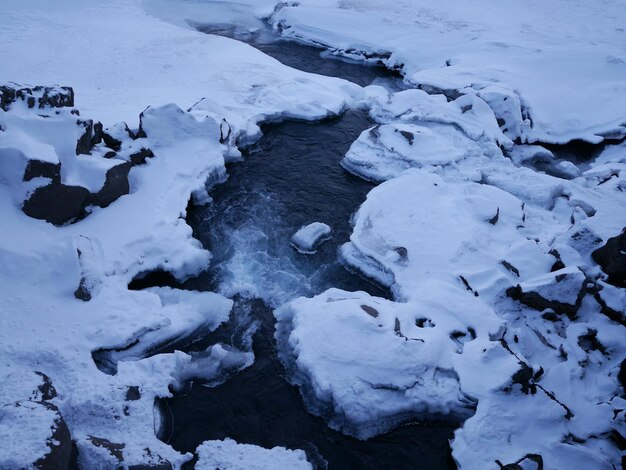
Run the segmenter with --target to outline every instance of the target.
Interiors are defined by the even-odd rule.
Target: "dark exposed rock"
[[[77,126],[83,126],[84,130],[81,136],[77,141],[76,148],[76,154],[79,155],[83,154],[87,155],[90,153],[93,131],[93,120],[77,120]]]
[[[68,427],[56,406],[48,402],[40,402],[43,406],[57,413],[58,417],[54,422],[53,434],[46,444],[50,448],[50,452],[33,464],[35,468],[43,470],[65,470],[69,468],[71,458],[73,449],[73,441]]]
[[[148,158],[154,157],[153,151],[148,148],[141,147],[139,151],[134,153],[129,156],[131,164],[134,166],[144,164]]]
[[[624,303],[612,301],[611,297],[614,297],[619,288],[618,288],[601,281],[596,284],[597,289],[593,294],[595,299],[601,307],[601,312],[612,320],[625,326],[626,326],[626,311]]]
[[[461,281],[467,290],[473,293],[475,297],[479,297],[479,293],[473,289],[469,283],[469,282],[465,277],[461,275],[459,277]]]
[[[52,163],[33,159],[28,161],[23,177],[23,181],[29,181],[35,178],[40,177],[50,178],[54,182],[60,182],[60,163]]]
[[[414,139],[414,134],[410,132],[402,130],[399,130],[400,134],[408,141],[409,145],[413,145]]]
[[[230,126],[228,122],[224,119],[220,122],[220,137],[219,141],[221,145],[227,142],[229,137],[230,137],[232,131]]]
[[[138,386],[129,386],[126,393],[126,400],[129,401],[136,401],[140,399],[141,398],[141,394]]]
[[[89,288],[88,282],[84,274],[81,277],[78,288],[74,292],[74,297],[80,300],[84,301],[88,301],[92,298],[90,289]],[[82,254],[81,250],[77,248],[77,253],[79,261],[80,262]]]
[[[119,140],[115,138],[105,131],[103,131],[102,134],[102,138],[106,146],[118,152],[121,148],[122,141]]]
[[[92,136],[90,145],[92,147],[102,142],[103,138],[103,126],[101,122],[95,122],[93,125],[93,134]]]
[[[91,195],[88,203],[102,207],[106,207],[123,195],[128,194],[130,189],[128,179],[128,175],[131,168],[131,164],[127,162],[124,162],[111,168],[107,171],[104,186],[96,193]]]
[[[565,265],[562,260],[560,253],[555,249],[551,249],[549,252],[550,256],[551,255],[555,258],[555,262],[551,268],[551,272],[554,272],[559,270],[565,268]]]
[[[15,100],[16,96],[16,89],[5,85],[0,87],[0,108],[4,110],[8,108],[9,104]]]
[[[528,465],[521,466],[520,464],[525,461],[532,462],[535,464],[534,470],[543,470],[543,459],[541,455],[532,453],[525,454],[525,456],[513,463],[507,464],[503,464],[498,460],[495,461],[501,470],[530,470],[531,467],[528,467]]]
[[[494,225],[498,222],[499,218],[499,208],[498,206],[496,213],[492,218],[488,219],[488,222],[493,225]]]
[[[518,277],[520,276],[519,270],[514,266],[512,264],[505,260],[502,260],[501,263],[505,268],[514,274]]]
[[[47,87],[41,86],[37,86],[30,88],[17,85],[2,85],[0,88],[0,108],[6,111],[10,105],[18,99],[25,101],[29,108],[34,108],[36,104],[41,109],[48,107],[54,108],[65,107],[74,107],[74,93],[72,87],[58,86]]]
[[[506,292],[508,296],[534,309],[541,311],[549,309],[560,314],[565,314],[572,315],[576,313],[585,294],[585,287],[586,279],[583,273],[577,269],[570,269],[566,268],[542,277],[539,281],[537,280],[526,282],[510,288]]]
[[[79,186],[70,186],[53,182],[52,184],[37,188],[30,197],[24,203],[22,207],[23,212],[27,215],[34,218],[44,220],[55,225],[61,225],[70,221],[82,218],[85,214],[85,207],[87,206],[90,193],[86,188]]]
[[[57,393],[55,388],[52,383],[50,378],[45,374],[38,371],[33,372],[38,375],[42,378],[42,384],[38,386],[38,388],[41,394],[41,399],[45,401],[50,400],[56,397]]]
[[[604,272],[609,276],[608,281],[612,285],[620,287],[626,287],[626,228],[624,228],[620,234],[614,237],[608,239],[604,246],[600,247],[592,253],[593,260],[599,264]]]
[[[83,301],[87,301],[91,300],[91,293],[87,287],[85,278],[81,277],[81,279],[78,287],[74,292],[74,296],[75,298]]]
[[[172,467],[171,463],[167,462],[161,462],[163,463],[153,464],[144,464],[134,465],[128,466],[129,470],[172,470],[173,467]]]
[[[121,463],[123,460],[123,455],[122,451],[125,447],[125,443],[116,443],[112,442],[107,439],[97,437],[93,436],[88,436],[89,441],[96,447],[100,447],[105,449],[115,458]]]
[[[56,108],[63,107],[74,107],[74,92],[72,88],[67,86],[57,87],[43,87],[39,86],[32,89],[35,91],[43,90],[43,94],[39,99],[39,108],[50,107]]]
[[[367,305],[361,305],[361,307],[366,313],[374,318],[378,317],[379,313],[376,309]]]
[[[422,84],[417,87],[429,94],[442,94],[450,101],[456,100],[464,94],[455,89],[445,89],[430,85]]]

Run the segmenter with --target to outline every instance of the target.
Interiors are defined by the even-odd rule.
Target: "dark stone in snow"
[[[172,467],[171,463],[167,462],[161,462],[163,463],[153,464],[144,464],[134,465],[128,466],[129,470],[172,470],[173,467]]]
[[[414,134],[410,132],[402,130],[399,130],[400,134],[408,141],[409,145],[413,145],[414,139]]]
[[[580,306],[585,293],[586,278],[580,270],[567,268],[551,273],[541,278],[541,282],[533,281],[522,283],[508,289],[506,293],[508,296],[534,309],[541,311],[550,309],[557,313],[562,314],[574,315]]]
[[[79,155],[83,154],[88,155],[90,152],[92,139],[93,129],[93,120],[77,120],[77,125],[83,126],[84,130],[82,136],[77,140],[76,149],[76,154]]]
[[[102,134],[102,138],[106,146],[116,151],[119,151],[121,147],[121,141],[113,137],[109,134],[103,130]]]
[[[129,156],[131,164],[134,166],[144,164],[148,158],[155,157],[151,149],[142,147],[138,152],[134,153]]]
[[[63,107],[74,107],[74,92],[72,88],[67,86],[57,87],[44,87],[38,86],[33,88],[34,91],[38,91],[43,90],[43,94],[39,99],[39,108],[50,107],[56,108]]]
[[[128,194],[130,189],[128,179],[128,175],[131,168],[131,164],[127,162],[124,162],[111,168],[107,172],[105,182],[102,188],[98,193],[92,194],[89,199],[89,203],[102,207],[106,207],[123,195]]]
[[[141,394],[138,386],[129,386],[126,393],[126,400],[129,401],[136,401],[140,399],[141,398]]]
[[[59,86],[46,87],[40,86],[36,86],[31,88],[25,87],[6,85],[0,86],[0,108],[6,111],[10,104],[20,99],[26,102],[29,108],[34,108],[36,103],[40,109],[47,107],[55,108],[64,107],[74,107],[74,92],[71,87]]]
[[[53,433],[52,437],[48,440],[47,445],[50,449],[49,453],[34,463],[35,468],[43,470],[65,470],[69,468],[73,449],[73,441],[68,427],[56,406],[48,402],[41,402],[41,405],[57,413],[57,417],[54,422]]]
[[[496,460],[496,464],[499,466],[500,470],[543,470],[544,466],[542,456],[538,454],[529,453],[525,455],[525,456],[513,463],[507,464],[503,464],[498,460]],[[519,465],[524,461],[524,465]]]
[[[23,176],[23,181],[29,181],[35,178],[40,177],[50,178],[54,182],[60,182],[60,164],[56,162],[56,164],[39,160],[33,160],[29,160]]]
[[[55,388],[52,384],[51,379],[47,375],[43,373],[38,371],[33,372],[38,375],[42,378],[42,384],[38,386],[39,392],[40,390],[42,400],[50,400],[56,397],[57,393]]]
[[[84,302],[91,300],[91,293],[87,287],[86,283],[86,279],[82,276],[79,285],[79,286],[74,292],[74,297],[79,300],[86,301]]]
[[[79,186],[70,186],[53,182],[52,184],[37,188],[30,197],[24,203],[22,207],[23,212],[27,215],[34,218],[44,220],[55,225],[60,225],[73,220],[82,218],[85,214],[84,210],[88,203],[90,193],[86,188]]]
[[[95,122],[93,125],[93,134],[90,145],[93,147],[94,146],[102,142],[103,138],[103,126],[101,122]]]
[[[626,287],[626,228],[624,228],[620,234],[607,240],[606,244],[593,252],[592,256],[595,262],[599,264],[603,271],[609,276],[608,281],[609,283],[618,287]]]
[[[105,449],[115,458],[121,463],[123,460],[123,455],[122,450],[126,445],[123,443],[116,443],[112,442],[107,439],[97,437],[93,436],[88,436],[89,441],[96,447],[100,447]]]

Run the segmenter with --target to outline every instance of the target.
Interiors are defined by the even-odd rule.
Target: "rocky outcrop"
[[[592,253],[593,260],[600,265],[602,269],[608,276],[608,282],[613,285],[619,287],[626,287],[626,228],[624,228],[620,234],[614,237],[608,239],[606,243]]]
[[[55,225],[62,225],[68,222],[73,222],[82,218],[86,215],[85,209],[88,204],[90,195],[89,191],[85,188],[81,186],[71,186],[60,183],[52,182],[51,184],[37,188],[32,194],[24,203],[22,207],[23,212],[27,215],[34,218],[44,220]]]
[[[7,427],[4,431],[12,430],[12,432],[0,433],[4,436],[2,446],[5,452],[0,452],[0,468],[33,468],[45,470],[65,470],[69,468],[73,449],[73,442],[69,429],[58,408],[54,403],[57,393],[49,377],[43,373],[36,372],[22,373],[20,377],[3,384],[4,389],[0,396],[0,428]],[[21,430],[27,430],[26,434]]]
[[[89,206],[106,207],[130,190],[128,176],[132,166],[144,163],[154,155],[146,142],[138,139],[137,135],[123,122],[106,129],[98,121],[78,119],[79,111],[71,108],[74,104],[74,93],[71,87],[49,86],[26,87],[11,83],[0,85],[0,105],[1,129],[12,135],[0,143],[0,180],[13,188],[14,197],[26,215],[58,225],[76,222],[89,214]],[[35,125],[25,131],[21,122],[25,119],[32,120]]]
[[[575,267],[561,269],[517,285],[507,290],[507,295],[534,309],[541,311],[548,309],[560,314],[574,315],[578,309],[585,293],[585,275]]]
[[[74,92],[71,87],[63,86],[45,86],[25,87],[15,84],[0,85],[0,109],[7,111],[11,104],[17,101],[24,101],[30,109],[36,106],[40,109],[48,107],[56,108],[65,107],[74,107]]]

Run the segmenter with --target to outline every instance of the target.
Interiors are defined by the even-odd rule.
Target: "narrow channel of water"
[[[233,375],[218,387],[209,387],[197,380],[173,397],[159,402],[165,420],[160,438],[181,452],[193,452],[204,440],[228,438],[269,448],[276,446],[304,449],[315,468],[344,469],[382,468],[405,469],[436,469],[455,468],[450,456],[449,443],[458,424],[449,422],[414,422],[366,441],[361,441],[330,429],[323,419],[308,413],[297,388],[289,384],[275,348],[273,308],[298,296],[312,296],[332,287],[389,297],[389,293],[345,269],[337,259],[337,247],[349,240],[351,230],[350,219],[374,185],[347,173],[338,163],[358,135],[373,124],[363,111],[351,110],[339,117],[317,122],[291,121],[263,126],[263,137],[253,146],[243,150],[245,161],[227,165],[228,180],[211,191],[212,203],[206,206],[189,208],[187,220],[195,235],[213,254],[210,270],[184,283],[183,288],[219,292],[236,300],[231,320],[216,331],[190,344],[171,345],[168,349],[201,350],[218,342],[255,351],[255,362],[248,368]],[[183,21],[202,32],[230,37],[247,43],[287,65],[304,71],[347,79],[360,85],[380,84],[394,91],[405,88],[400,75],[381,66],[367,65],[326,55],[321,49],[279,39],[264,22],[247,19],[243,7],[191,0],[170,3],[159,0],[151,0],[147,3],[155,13],[176,23]],[[290,244],[290,237],[301,226],[316,221],[332,226],[333,236],[313,255],[301,255]],[[132,283],[135,289],[172,280],[161,273]],[[228,23],[215,24],[212,17],[224,17]]]
[[[264,126],[262,140],[245,151],[245,161],[228,165],[229,180],[210,192],[215,201],[207,206],[190,208],[188,218],[196,236],[214,255],[210,271],[184,284],[186,288],[219,291],[236,299],[232,322],[192,346],[199,350],[217,341],[245,349],[251,330],[255,363],[214,389],[196,381],[184,392],[161,402],[167,421],[162,438],[180,452],[192,451],[205,440],[229,437],[243,443],[304,449],[318,468],[342,469],[385,468],[404,469],[453,467],[449,454],[449,443],[456,424],[445,422],[413,423],[367,441],[360,441],[328,428],[322,419],[308,413],[297,388],[290,385],[275,351],[272,307],[300,295],[314,295],[332,287],[364,291],[387,298],[388,293],[344,269],[337,259],[337,247],[348,240],[351,232],[350,217],[363,201],[373,185],[351,175],[341,168],[339,161],[360,132],[372,124],[362,111],[349,111],[340,117],[318,122],[293,121]],[[333,227],[333,238],[322,245],[315,255],[300,255],[289,243],[290,236],[302,225],[313,221],[322,221]]]
[[[393,91],[398,91],[407,88],[399,72],[387,69],[384,65],[376,63],[367,63],[342,57],[336,56],[320,48],[279,38],[266,23],[251,29],[248,25],[228,24],[207,24],[189,21],[192,26],[200,32],[228,37],[249,44],[290,67],[307,72],[346,79],[361,86],[366,86],[375,84],[383,86]]]

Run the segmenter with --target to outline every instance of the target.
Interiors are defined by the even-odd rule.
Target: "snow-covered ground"
[[[394,2],[307,0],[275,9],[274,0],[238,5],[252,28],[265,15],[284,36],[329,47],[341,54],[378,60],[401,69],[407,81],[422,88],[393,94],[375,85],[364,89],[347,81],[295,71],[243,43],[194,31],[185,21],[231,21],[230,8],[202,17],[204,2],[186,0],[177,9],[163,1],[113,0],[106,2],[7,0],[0,37],[0,86],[73,86],[76,107],[28,106],[28,96],[0,104],[0,384],[0,468],[37,466],[51,454],[67,457],[73,439],[82,469],[169,463],[176,468],[189,459],[156,438],[161,421],[153,403],[193,376],[212,380],[250,364],[251,354],[216,345],[201,354],[174,353],[151,355],[154,347],[213,330],[228,318],[233,301],[220,295],[163,288],[129,291],[127,285],[139,273],[161,268],[182,279],[205,269],[211,256],[194,238],[184,219],[188,199],[209,203],[204,184],[225,178],[225,161],[240,157],[234,142],[258,138],[260,121],[293,117],[314,120],[354,107],[366,108],[377,123],[355,142],[342,163],[351,173],[383,183],[371,192],[354,219],[354,234],[341,251],[343,262],[392,289],[393,301],[333,289],[311,299],[296,299],[276,310],[278,350],[311,411],[326,417],[332,427],[366,438],[423,413],[471,416],[455,434],[453,456],[460,468],[497,468],[496,461],[554,468],[618,468],[621,454],[613,441],[624,435],[624,290],[598,268],[591,253],[626,227],[626,146],[610,145],[584,169],[562,160],[529,142],[599,141],[626,133],[626,13],[619,0],[528,2],[398,1]],[[20,204],[48,185],[96,199],[113,167],[130,167],[126,187],[109,204],[92,202],[75,223],[54,225],[25,215]],[[303,453],[240,446],[229,441],[205,443],[199,451],[201,463],[229,466],[236,456],[307,468]],[[100,141],[90,134],[79,153],[80,139],[87,120],[101,121],[108,137]],[[91,355],[108,350],[108,374],[98,369]],[[41,171],[22,181],[31,161]],[[151,150],[140,162],[130,157],[142,148]],[[532,166],[541,159],[545,174]]]

